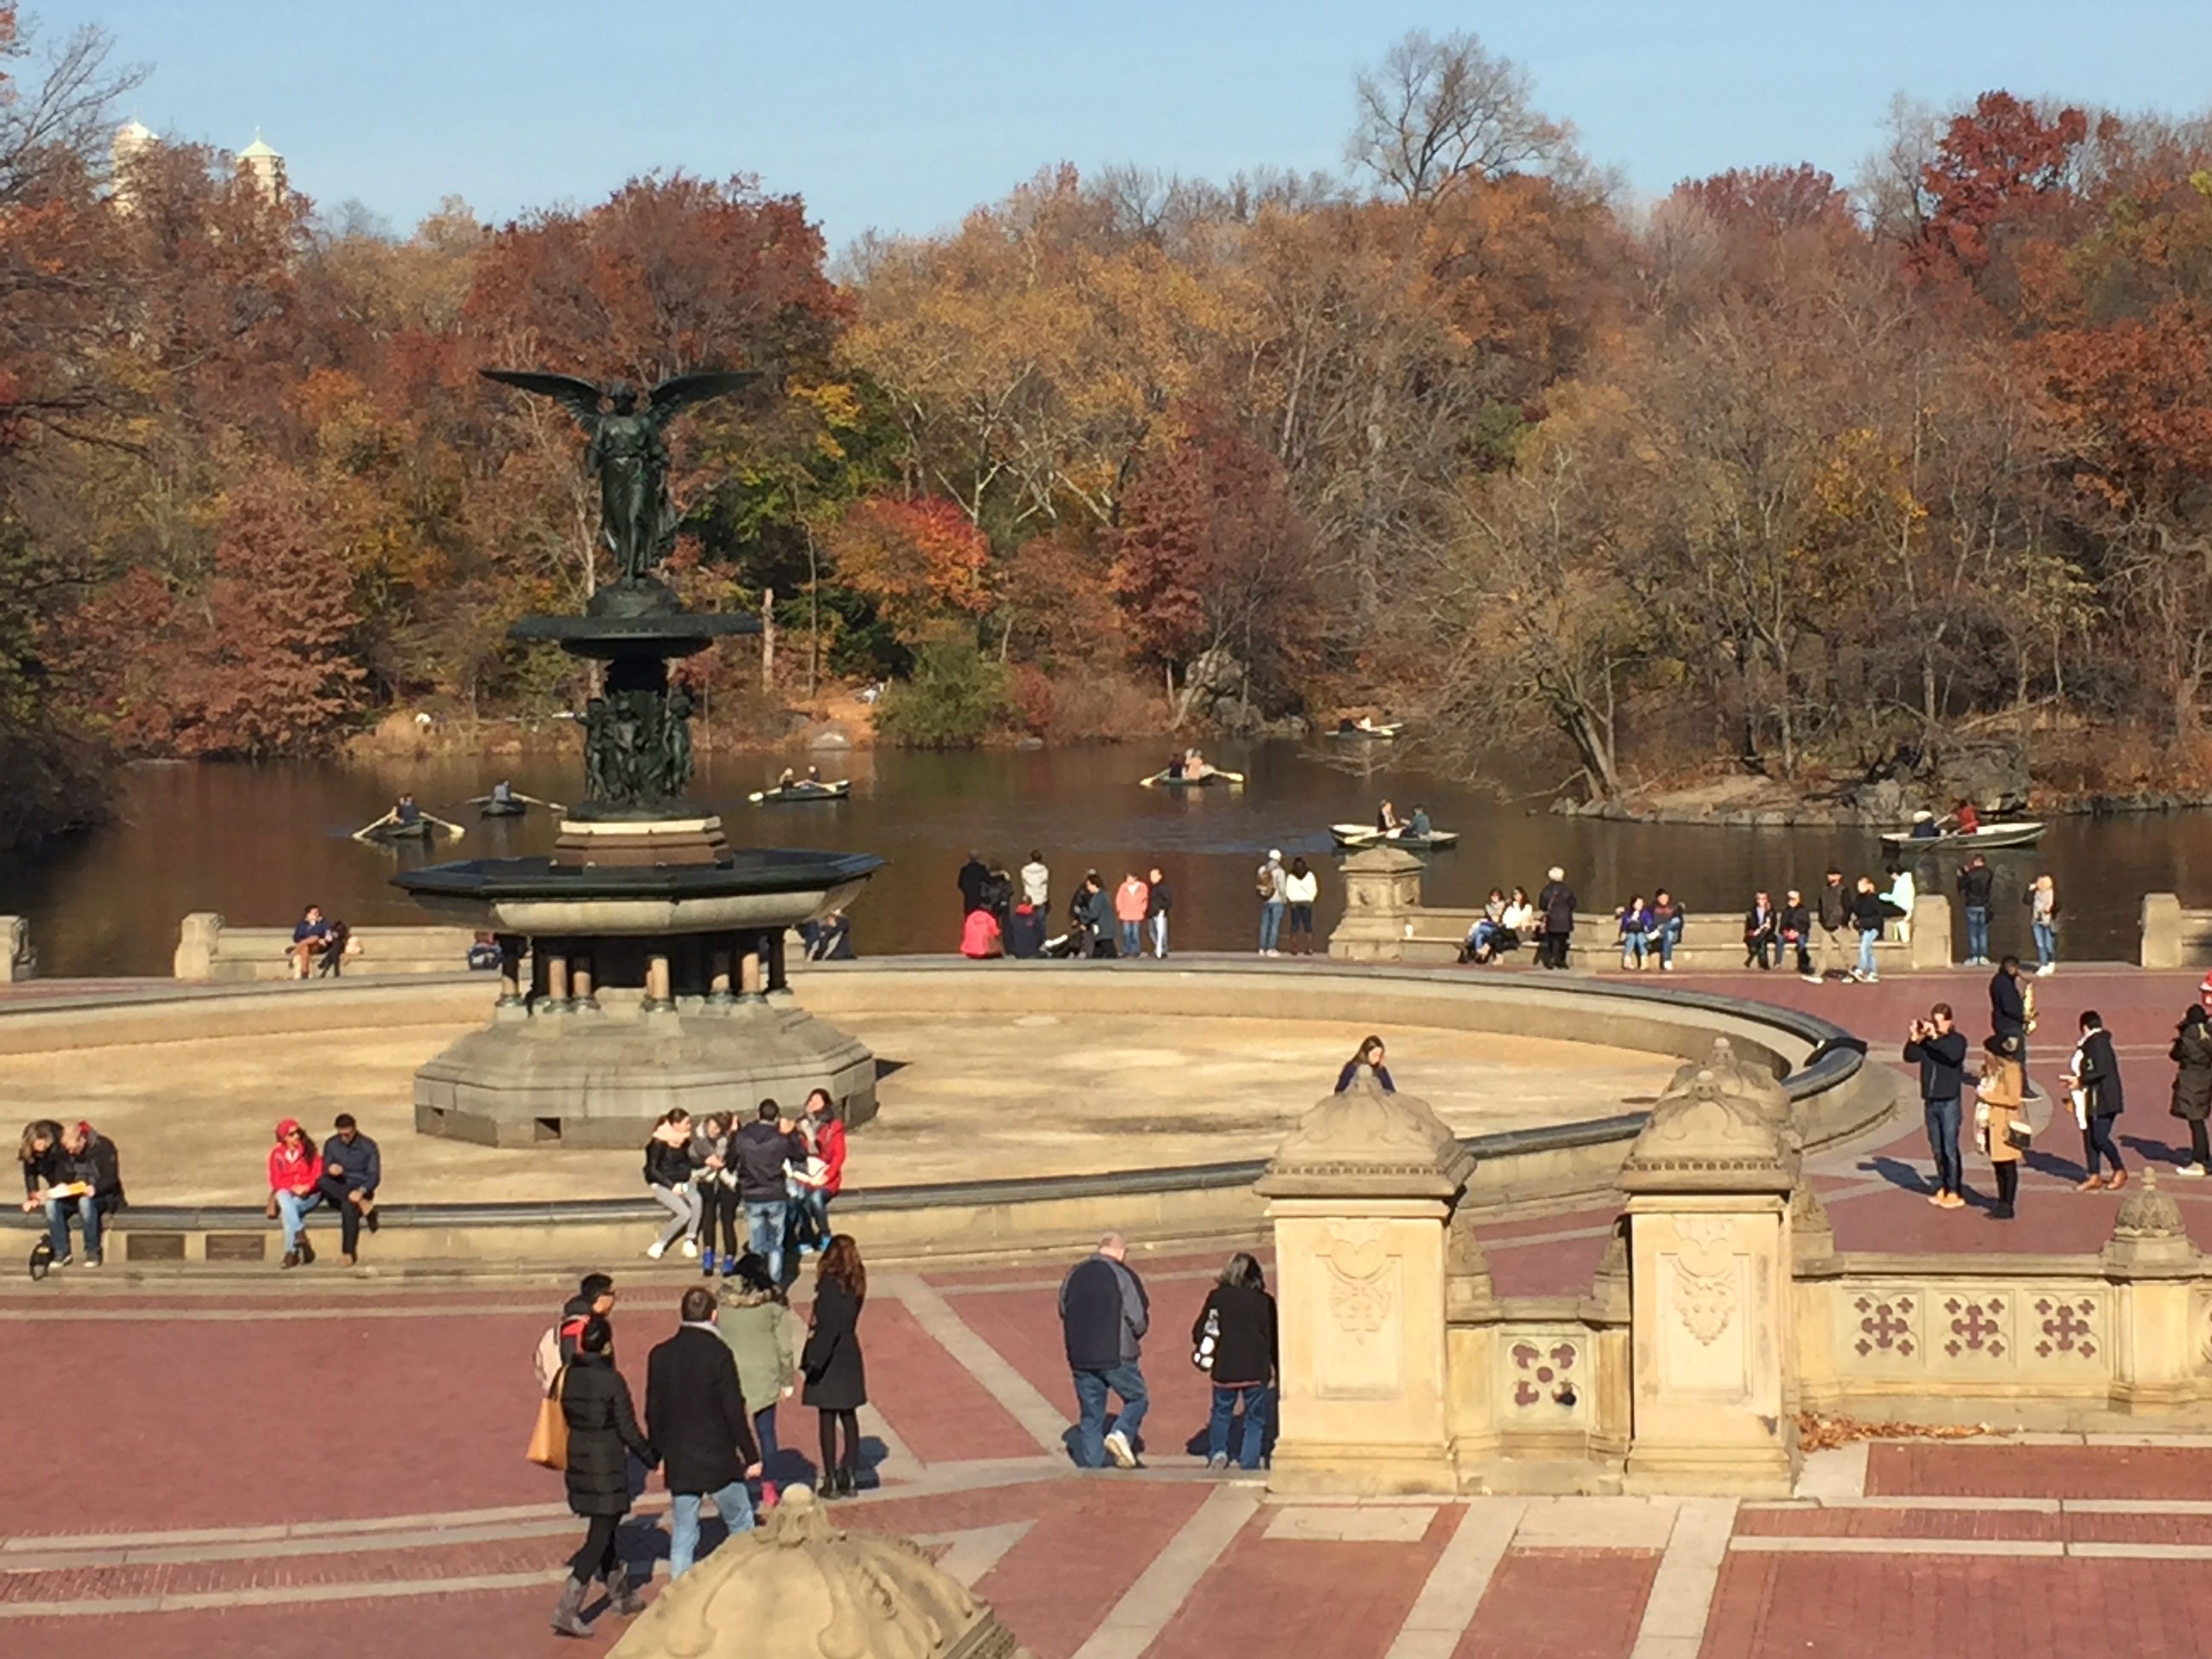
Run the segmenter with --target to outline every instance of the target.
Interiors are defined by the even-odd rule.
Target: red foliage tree
[[[915,501],[875,498],[855,504],[831,533],[829,543],[838,580],[875,602],[879,615],[902,642],[918,641],[932,623],[956,615],[979,616],[988,605],[983,578],[989,554],[988,540],[957,506],[937,497]]]
[[[2008,231],[2035,217],[2068,188],[2079,150],[2090,134],[2089,121],[2082,110],[2069,106],[2047,122],[2033,104],[2001,90],[1982,94],[1972,112],[1954,118],[1922,176],[1923,230],[1914,262],[1923,272],[1952,271],[1977,279],[1988,271]]]

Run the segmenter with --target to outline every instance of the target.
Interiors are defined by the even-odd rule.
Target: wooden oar
[[[512,792],[512,799],[541,806],[551,811],[563,811],[567,810],[563,805],[556,801],[542,799],[516,792]]]
[[[378,830],[396,819],[396,809],[389,811],[378,819],[354,832],[351,837],[358,841],[365,842]]]
[[[460,824],[446,820],[427,811],[423,811],[421,816],[429,823],[448,831],[457,839],[463,837],[466,832]]]

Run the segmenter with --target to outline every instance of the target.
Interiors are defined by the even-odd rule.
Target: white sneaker
[[[656,1261],[661,1259],[665,1253],[665,1246],[663,1242],[656,1241],[648,1246],[645,1253],[648,1258]]]
[[[2042,977],[2051,975],[2055,971],[2055,963],[2045,963],[2039,966],[2035,971],[2036,976]]]
[[[1125,1469],[1134,1469],[1137,1466],[1137,1457],[1127,1437],[1117,1429],[1103,1437],[1103,1449],[1115,1465]]]
[[[687,1237],[682,1241],[680,1248],[683,1256],[690,1259],[696,1259],[699,1255],[699,1247],[696,1239]]]
[[[2193,1163],[2176,1169],[2172,1173],[2178,1176],[2186,1178],[2203,1178],[2208,1174],[2205,1166]]]
[[[1818,985],[1823,982],[1821,975],[1816,973],[1808,973],[1801,976],[1806,983]]]

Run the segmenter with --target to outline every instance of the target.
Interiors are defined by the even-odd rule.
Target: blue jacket
[[[1149,1300],[1137,1275],[1127,1265],[1096,1253],[1072,1270],[1061,1285],[1059,1299],[1066,1357],[1072,1370],[1105,1370],[1139,1358],[1141,1340],[1149,1326]]]
[[[380,1186],[380,1158],[377,1144],[369,1137],[357,1133],[350,1147],[338,1136],[331,1136],[322,1149],[323,1171],[319,1183],[345,1192],[359,1189],[374,1192]],[[338,1165],[343,1173],[335,1176],[330,1172],[331,1164]]]

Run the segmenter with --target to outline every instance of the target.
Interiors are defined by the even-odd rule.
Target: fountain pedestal
[[[492,1146],[637,1146],[668,1109],[750,1112],[765,1097],[795,1106],[811,1088],[825,1088],[848,1123],[863,1124],[875,1115],[874,1057],[863,1043],[799,1008],[784,979],[786,930],[845,905],[883,861],[872,856],[798,850],[730,848],[718,818],[684,798],[691,774],[688,696],[667,682],[666,660],[701,650],[718,635],[757,630],[752,617],[690,614],[656,581],[602,589],[587,617],[524,618],[513,632],[607,662],[605,696],[592,699],[586,720],[586,802],[565,818],[550,857],[471,860],[428,866],[394,878],[428,909],[498,937],[502,959],[501,994],[489,1027],[459,1039],[415,1074],[416,1129]]]

